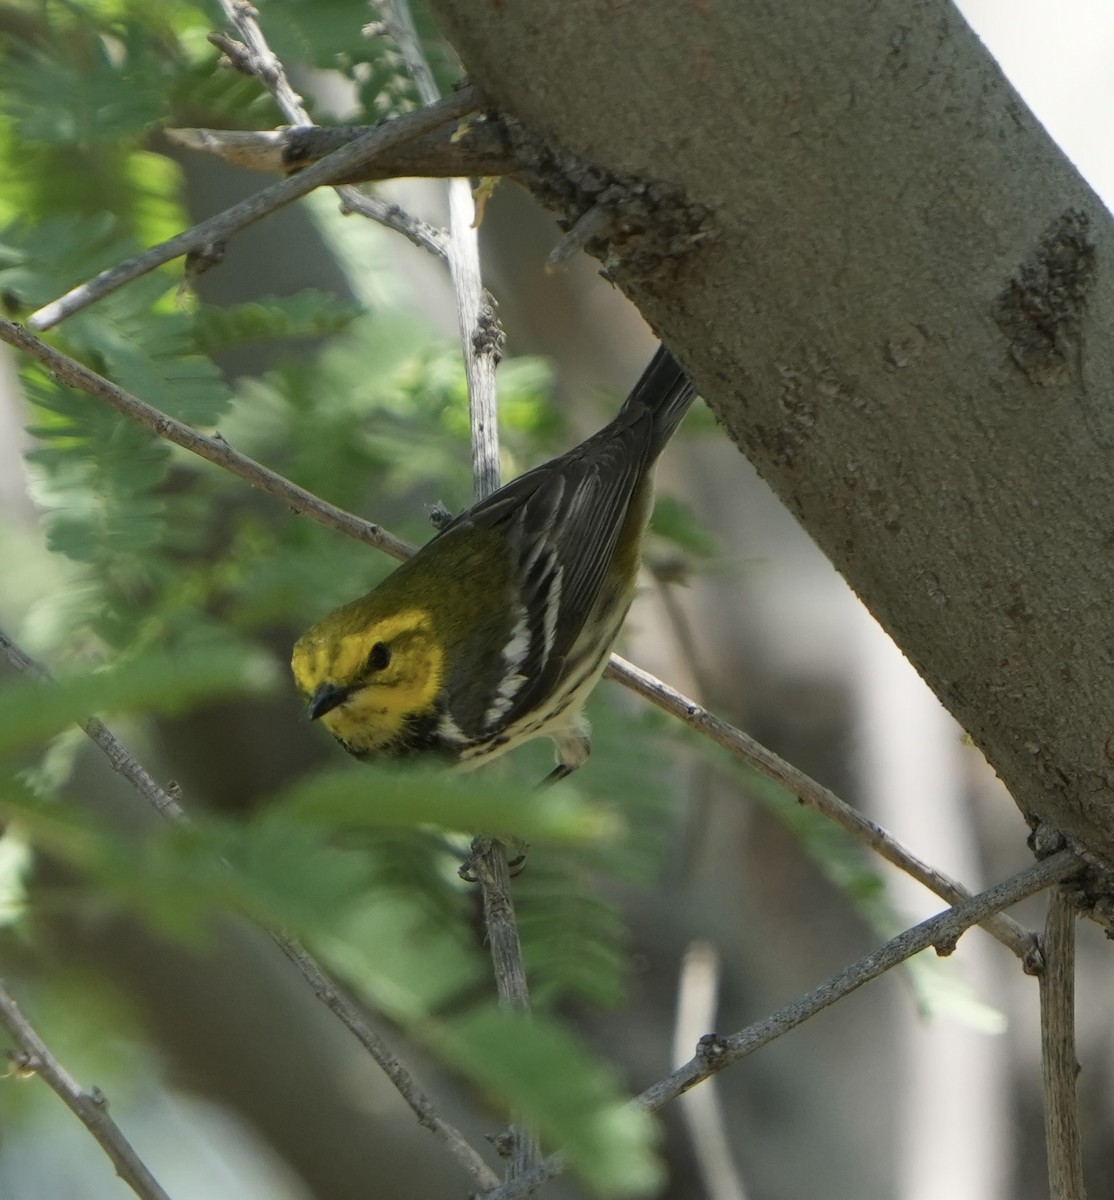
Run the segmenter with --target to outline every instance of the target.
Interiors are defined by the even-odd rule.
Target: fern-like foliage
[[[38,915],[63,909],[140,918],[161,935],[203,946],[230,913],[294,932],[390,1020],[500,1105],[529,1114],[601,1193],[642,1192],[657,1179],[649,1121],[624,1109],[622,1089],[556,1017],[564,1000],[618,1004],[627,974],[624,926],[612,893],[654,881],[669,823],[660,731],[618,712],[611,697],[595,701],[596,758],[575,789],[528,795],[549,764],[547,746],[514,758],[499,771],[465,780],[338,769],[338,750],[301,720],[284,665],[295,634],[332,607],[368,589],[395,564],[249,492],[240,481],[169,446],[33,365],[21,363],[21,409],[29,445],[25,466],[44,537],[27,551],[18,602],[0,586],[0,610],[57,664],[83,663],[54,689],[27,683],[0,688],[0,814],[16,831],[0,847],[0,927],[33,945]],[[359,288],[363,303],[311,291],[220,308],[198,304],[173,266],[115,292],[50,334],[58,346],[172,417],[220,436],[309,489],[423,542],[434,503],[457,510],[471,501],[465,385],[457,347],[400,304],[375,301],[396,286]],[[208,9],[174,0],[166,4],[51,5],[31,13],[28,35],[0,47],[0,163],[8,183],[0,202],[0,299],[16,317],[189,223],[180,167],[160,152],[156,125],[276,124],[274,108],[256,83],[215,67]],[[93,711],[122,714],[176,765],[194,818],[189,828],[107,827],[85,806],[69,772],[78,743],[65,732],[74,719]],[[469,833],[522,832],[534,843],[516,894],[538,1013],[531,1024],[498,1009],[476,922],[476,896],[455,874]],[[279,54],[349,79],[368,119],[412,105],[414,92],[387,42],[363,37],[351,4],[318,1],[269,7],[266,30]],[[568,443],[540,361],[511,358],[499,370],[506,475],[515,475]],[[225,350],[263,341],[278,349],[263,372],[231,380],[219,366]],[[232,775],[241,796],[268,795],[240,814],[221,812],[213,777]],[[27,871],[27,847],[67,868],[64,891]],[[252,771],[288,753],[297,765],[278,786],[260,784]],[[384,253],[349,269],[362,274],[394,271]],[[434,54],[447,86],[449,56]],[[187,743],[190,721],[207,732]]]

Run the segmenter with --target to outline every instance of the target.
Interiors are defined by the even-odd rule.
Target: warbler
[[[319,719],[351,754],[367,759],[433,754],[463,768],[475,767],[535,737],[549,736],[555,744],[557,766],[548,779],[565,777],[584,762],[590,751],[589,729],[581,709],[605,667],[635,592],[642,539],[651,510],[653,464],[694,400],[694,389],[684,370],[664,346],[659,349],[611,423],[564,454],[520,476],[459,515],[367,595],[332,612],[307,631],[293,648],[292,669],[312,720]]]

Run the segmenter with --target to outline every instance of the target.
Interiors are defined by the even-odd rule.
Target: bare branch
[[[43,1040],[22,1014],[4,983],[0,980],[0,1022],[20,1049],[10,1057],[18,1073],[33,1073],[41,1077],[82,1123],[101,1147],[112,1163],[118,1176],[143,1200],[169,1200],[169,1197],[108,1113],[107,1099],[96,1087],[88,1091],[82,1088],[53,1055]]]
[[[243,46],[223,34],[210,35],[210,39],[235,61],[237,68],[256,77],[265,86],[288,121],[303,126],[313,126],[312,118],[289,83],[282,65],[267,43],[258,22],[255,8],[245,0],[221,0],[221,7],[244,41]],[[415,244],[442,259],[446,257],[444,233],[403,210],[400,206],[387,203],[351,185],[335,187],[343,211],[359,213],[401,233]]]
[[[939,956],[951,955],[960,936],[970,927],[1040,891],[1081,868],[1083,864],[1071,850],[1062,850],[898,935],[878,949],[843,969],[814,991],[782,1008],[767,1018],[723,1040],[721,1050],[701,1051],[684,1067],[637,1097],[636,1103],[652,1112],[702,1079],[734,1063],[807,1020],[815,1014],[924,949],[934,947]]]
[[[176,822],[185,822],[189,819],[175,797],[165,789],[141,766],[98,718],[91,717],[80,720],[79,725],[107,757],[113,770],[122,775],[161,816]],[[49,672],[0,630],[0,651],[15,670],[43,683],[52,681]]]
[[[504,340],[481,277],[476,210],[467,179],[451,179],[448,184],[450,221],[449,261],[468,387],[474,492],[479,501],[499,488],[500,474],[495,373]],[[470,863],[482,890],[485,925],[500,1003],[518,1011],[530,1011],[529,991],[511,893],[506,844],[494,838],[478,838],[474,844]],[[424,105],[435,104],[440,95],[406,0],[375,0],[386,32],[396,42]],[[533,1170],[541,1156],[536,1135],[512,1115],[508,1179],[515,1179]]]
[[[362,1016],[359,1009],[345,993],[335,984],[297,941],[273,930],[271,936],[313,989],[317,998],[329,1008],[354,1035],[388,1077],[398,1092],[418,1117],[419,1122],[438,1137],[456,1160],[479,1186],[485,1190],[499,1185],[498,1177],[457,1128],[442,1118],[433,1103],[418,1086],[411,1075]]]
[[[298,942],[280,931],[269,930],[270,936],[303,976],[316,995],[343,1023],[385,1073],[422,1124],[443,1142],[451,1154],[477,1184],[485,1189],[498,1185],[499,1179],[459,1130],[441,1117],[433,1103],[362,1015],[357,1005],[336,985]],[[155,782],[153,778],[99,720],[91,718],[80,722],[82,729],[108,757],[114,769],[124,776],[160,815],[179,823],[188,823],[189,818],[173,795]],[[0,651],[14,668],[48,684],[50,673],[0,630]]]
[[[984,923],[989,916],[1040,891],[1079,869],[1082,864],[1072,851],[1062,850],[987,890],[911,928],[831,977],[827,982],[764,1019],[726,1038],[710,1034],[700,1040],[696,1055],[689,1062],[640,1094],[631,1103],[653,1113],[706,1079],[775,1040],[845,996],[932,945],[939,954],[950,954],[962,933],[973,925]],[[561,1154],[550,1155],[529,1175],[507,1183],[485,1196],[484,1200],[518,1200],[563,1171],[565,1165]]]
[[[1044,938],[1045,966],[1039,977],[1041,1020],[1042,1073],[1045,1109],[1045,1132],[1049,1174],[1050,1200],[1086,1200],[1082,1166],[1082,1149],[1076,1085],[1079,1067],[1076,1055],[1074,1006],[1075,1002],[1075,926],[1076,914],[1063,888],[1055,888],[1050,896]]]
[[[516,175],[522,169],[511,155],[502,123],[490,117],[445,125],[383,153],[331,182],[338,184],[373,182],[399,177],[441,178]],[[192,151],[210,154],[243,169],[288,174],[301,170],[378,127],[374,126],[320,126],[297,124],[274,130],[224,130],[201,128],[167,128],[162,131],[169,141]]]
[[[354,167],[381,153],[392,152],[401,144],[458,119],[481,105],[480,93],[470,85],[430,107],[395,118],[342,147],[296,175],[277,182],[244,201],[125,262],[112,267],[35,312],[27,323],[36,330],[45,330],[125,284],[178,257],[191,253],[206,256],[214,255],[228,236],[321,186],[332,183]]]
[[[797,797],[801,803],[822,814],[943,899],[958,905],[972,895],[959,883],[915,856],[885,829],[856,810],[826,788],[735,727],[708,711],[701,705],[618,655],[613,655],[605,674],[657,705]],[[1019,957],[1028,973],[1034,973],[1033,965],[1040,962],[1037,936],[1009,917],[999,914],[988,916],[983,927]]]
[[[680,1110],[706,1195],[717,1200],[746,1200],[747,1191],[734,1156],[729,1121],[716,1081],[710,1079],[704,1087],[692,1090],[680,1098]],[[697,939],[689,943],[683,956],[678,982],[671,1056],[674,1062],[682,1062],[707,1029],[714,1028],[719,996],[720,958],[718,950],[708,941]]]
[[[156,435],[188,450],[281,500],[296,512],[308,515],[323,525],[384,551],[399,559],[408,557],[413,551],[409,545],[380,527],[333,506],[231,447],[219,434],[209,437],[165,414],[120,388],[81,363],[30,334],[19,325],[0,317],[0,339],[26,352],[49,369],[56,379],[102,401]]]
[[[495,372],[504,339],[494,316],[493,302],[484,289],[480,269],[475,207],[467,179],[452,179],[448,185],[450,217],[449,261],[468,385],[470,408],[475,499],[482,499],[499,487],[499,456]],[[439,92],[406,0],[376,0],[385,31],[397,44],[423,104],[430,106],[439,103]]]
[[[383,528],[337,508],[235,450],[219,436],[207,437],[129,394],[74,359],[37,338],[18,325],[0,317],[0,338],[42,362],[59,380],[105,402],[157,435],[193,452],[271,494],[294,510],[329,528],[377,548],[400,560],[411,556],[413,548]],[[613,655],[606,674],[652,702],[783,787],[945,900],[958,903],[971,894],[961,884],[922,861],[882,827],[857,811],[825,787],[701,705],[618,655]],[[1031,974],[1040,968],[1039,939],[1007,915],[997,915],[987,919],[985,929],[1015,953]]]

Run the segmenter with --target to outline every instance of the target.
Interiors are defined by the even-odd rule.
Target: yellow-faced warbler
[[[550,778],[562,778],[582,764],[590,751],[589,731],[580,709],[603,671],[634,594],[642,539],[652,504],[652,467],[693,401],[693,386],[670,352],[660,348],[615,418],[604,428],[568,452],[524,474],[460,514],[371,593],[332,612],[303,635],[293,649],[292,668],[312,719],[320,719],[348,751],[362,759],[432,753],[461,766],[475,766],[537,736],[553,738],[558,765]]]

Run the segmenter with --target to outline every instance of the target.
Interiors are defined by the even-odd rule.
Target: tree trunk
[[[540,165],[539,197],[573,221],[595,203],[611,220],[589,247],[686,364],[734,439],[856,590],[997,769],[1025,813],[1114,863],[1114,629],[1107,600],[1114,592],[1114,414],[1106,394],[1110,354],[1103,333],[1114,325],[1110,217],[1017,96],[959,14],[942,0],[885,0],[855,8],[796,0],[602,3],[597,0],[534,0],[529,5],[430,0],[471,77],[520,128],[518,151]]]

